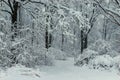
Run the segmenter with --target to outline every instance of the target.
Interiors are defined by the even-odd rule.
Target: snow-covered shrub
[[[48,54],[49,54],[53,55],[56,60],[66,60],[66,56],[67,57],[65,52],[61,51],[62,50],[56,49],[51,47],[51,48],[48,49]]]
[[[111,50],[106,53],[106,54],[111,56],[112,57],[120,56],[119,55],[119,53],[118,52],[114,50]]]
[[[120,55],[113,58],[114,62],[113,60],[114,66],[114,67],[120,70]]]
[[[31,53],[25,52],[24,53],[19,55],[18,58],[18,63],[19,63],[28,67],[33,67],[41,65],[49,65],[49,66],[54,64],[54,61],[53,56],[48,53],[46,49],[40,49],[39,52],[35,52]]]
[[[97,55],[94,59],[90,60],[90,64],[89,62],[90,67],[93,67],[94,69],[105,68],[103,69],[108,69],[112,67],[113,67],[113,58],[108,55],[99,55],[98,57]]]
[[[111,44],[107,41],[99,39],[100,40],[98,40],[94,43],[88,47],[90,49],[98,52],[100,56],[101,55],[105,54],[110,51],[111,51]]]
[[[102,55],[107,54],[111,56],[112,57],[114,57],[120,54],[116,51],[112,49],[112,43],[111,42],[99,39],[100,40],[98,40],[94,43],[88,47],[90,49],[95,51],[99,53],[99,55]]]
[[[85,50],[84,50],[82,54],[78,57],[75,63],[75,65],[81,65],[81,66],[85,64],[88,64],[90,60],[94,58],[94,57],[98,55],[98,52],[97,52],[93,50],[87,49]]]
[[[31,46],[27,47],[23,53],[19,54],[18,58],[17,56],[18,63],[19,63],[28,67],[33,67],[41,65],[50,65],[48,66],[54,65],[54,59],[61,60],[66,60],[66,53],[58,49],[53,48],[49,48],[48,50],[45,48],[41,48],[37,47],[35,48],[31,48],[29,47]]]
[[[12,42],[11,38],[14,33],[13,30],[11,33],[11,26],[12,26],[10,22],[9,22],[4,19],[0,19],[0,66],[4,67],[5,66],[13,66],[11,65],[16,64],[18,63],[24,65],[28,67],[34,67],[40,65],[53,65],[54,62],[53,57],[45,48],[40,48],[43,47],[44,47],[44,39],[43,41],[44,36],[42,37],[42,35],[41,34],[37,34],[39,33],[38,30],[40,29],[36,28],[35,29],[36,31],[34,33],[34,37],[32,32],[32,30],[31,32],[32,27],[37,27],[32,25],[30,26],[31,25],[25,26],[27,25],[22,26],[18,24],[17,26],[18,28],[18,32],[19,32],[13,41]]]
[[[12,57],[11,53],[8,53],[10,52],[5,49],[1,50],[0,51],[0,67],[7,67],[5,66],[9,67],[13,65],[11,64],[12,62],[11,55]]]
[[[9,25],[8,27],[9,23],[7,25],[7,21],[4,19],[0,18],[0,67],[4,67],[9,66],[9,68],[12,64],[13,60],[11,59],[13,54],[10,52],[9,47],[10,47],[9,44],[10,44],[9,41],[6,40],[10,40],[5,36],[9,36],[10,35],[6,34],[10,32],[6,30],[9,29]],[[7,27],[7,28],[6,29],[6,27]]]
[[[50,66],[54,64],[54,59],[53,55],[49,54],[49,53],[46,49],[42,50],[41,48],[41,51],[37,52],[33,55],[34,57],[34,58],[36,65],[49,65]]]
[[[96,69],[101,68],[105,69],[109,69],[115,65],[113,64],[114,62],[113,56],[112,58],[111,55],[108,55],[111,53],[107,54],[100,54],[99,52],[92,50],[88,48],[89,49],[84,50],[82,54],[78,57],[75,63],[75,65],[81,66],[86,65],[92,68]],[[116,63],[117,65],[119,64],[117,63]]]
[[[75,63],[75,65],[80,66],[86,65],[91,68],[96,69],[109,69],[113,67],[118,68],[116,69],[120,69],[120,56],[114,57],[110,56],[112,55],[107,54],[99,55],[99,53],[95,51],[87,49],[82,52],[84,53],[80,55],[77,59]]]

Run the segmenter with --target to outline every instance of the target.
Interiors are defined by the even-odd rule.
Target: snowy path
[[[17,66],[9,69],[5,72],[2,72],[0,75],[0,80],[120,80],[120,75],[119,77],[116,73],[107,71],[92,70],[90,69],[77,67],[73,65],[73,61],[74,60],[70,59],[66,61],[57,61],[55,65],[56,66],[45,66],[40,68],[40,72],[39,70],[35,70],[23,67],[21,67]]]
[[[51,67],[45,67],[42,69],[40,70],[43,72],[48,72],[43,76],[45,77],[41,77],[41,80],[120,80],[120,75],[119,77],[116,73],[112,72],[106,71],[93,70],[85,68],[81,68],[73,65],[73,61],[74,60],[70,59],[66,61],[57,61],[55,66]]]

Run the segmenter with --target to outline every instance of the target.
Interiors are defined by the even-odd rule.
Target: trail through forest
[[[73,59],[69,58],[71,59],[69,59],[65,61],[56,61],[54,66],[45,66],[40,68],[40,70],[36,70],[28,68],[26,68],[22,66],[16,66],[11,68],[6,71],[2,71],[0,75],[0,80],[120,80],[120,76],[115,72],[108,71],[104,71],[89,69],[85,67],[80,67],[82,68],[73,65],[74,61],[73,63]]]

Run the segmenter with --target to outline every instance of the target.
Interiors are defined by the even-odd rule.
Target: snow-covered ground
[[[108,71],[104,71],[89,69],[85,67],[78,67],[73,65],[73,59],[69,59],[65,61],[56,61],[55,66],[48,66],[40,67],[40,70],[36,70],[28,68],[26,68],[22,66],[17,66],[10,68],[6,71],[1,71],[0,76],[0,80],[120,80],[120,76],[119,73],[115,72]]]

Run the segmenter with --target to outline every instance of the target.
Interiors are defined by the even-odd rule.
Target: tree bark
[[[88,37],[87,34],[85,34],[81,29],[81,55],[83,52],[83,50],[87,48],[88,39],[87,41],[88,38],[86,37]]]
[[[49,44],[48,39],[49,39],[48,34],[48,26],[46,26],[45,33],[45,48],[48,49],[49,48]]]
[[[61,51],[63,51],[64,47],[64,35],[62,31],[62,42]]]
[[[15,37],[17,36],[17,18],[18,14],[17,16],[18,8],[18,2],[14,2],[13,5],[13,10],[14,8],[12,15],[12,22],[11,31],[15,33],[12,35],[12,37],[11,41],[15,41]]]
[[[52,39],[53,39],[51,32],[50,34],[48,30],[49,30],[50,27],[52,30],[53,27],[52,22],[52,18],[53,17],[49,16],[53,14],[47,14],[46,17],[46,22],[45,35],[45,47],[47,50],[50,46],[51,47],[52,43]],[[51,13],[49,7],[46,6],[46,12]]]
[[[11,20],[12,24],[11,28],[11,32],[13,32],[12,37],[11,35],[11,40],[12,42],[15,41],[15,37],[16,38],[18,33],[17,26],[17,18],[18,14],[17,14],[19,6],[18,2],[14,1],[13,4],[13,11],[11,17],[13,18]],[[16,49],[17,48],[13,47],[11,49],[11,53],[13,54],[12,58],[13,62],[12,60],[13,65],[15,63],[17,63],[17,58],[16,60],[17,53],[15,53]]]

